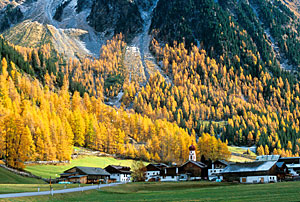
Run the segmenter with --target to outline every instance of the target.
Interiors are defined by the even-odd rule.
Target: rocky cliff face
[[[137,3],[135,1],[121,0],[96,0],[93,4],[91,12],[88,18],[89,23],[96,31],[101,32],[112,32],[116,34],[122,32],[127,39],[131,39],[135,34],[142,31],[143,23],[138,7]]]
[[[14,24],[18,23],[23,17],[23,14],[20,9],[21,8],[15,7],[12,5],[8,5],[0,14],[0,32],[1,32],[9,28],[10,28],[11,25]]]

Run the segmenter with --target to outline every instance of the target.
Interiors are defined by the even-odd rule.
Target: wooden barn
[[[277,182],[277,167],[276,165],[277,161],[254,161],[256,162],[241,163],[237,163],[228,165],[221,173],[223,177],[224,180],[227,181],[231,182],[235,181],[243,183],[262,183]]]
[[[175,167],[171,167],[163,168],[165,169],[161,172],[160,177],[160,181],[178,181],[179,179],[180,174],[179,171],[179,167],[173,166]]]
[[[93,167],[73,167],[63,172],[65,173],[60,174],[60,181],[66,182],[79,183],[85,184],[94,183],[99,183],[99,181],[106,181],[109,179],[110,175],[111,174],[101,168]]]
[[[161,173],[161,181],[183,181],[196,180],[207,179],[207,166],[201,162],[195,161],[190,161],[192,160],[188,161],[184,164],[178,167],[177,166],[164,168],[164,169]]]
[[[180,167],[179,171],[181,175],[180,177],[186,176],[187,180],[196,180],[207,179],[208,177],[207,165],[204,164],[204,163],[197,161],[188,161]]]

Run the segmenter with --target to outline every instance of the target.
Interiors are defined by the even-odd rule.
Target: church
[[[182,181],[197,180],[201,180],[205,179],[205,181],[208,177],[208,166],[203,163],[196,160],[196,147],[192,144],[189,148],[189,160],[182,165],[180,166],[166,166],[160,169],[159,172],[160,181]],[[149,180],[155,176],[148,175],[148,168],[146,173],[147,177],[146,181],[151,181]],[[156,174],[156,180],[158,176]],[[150,165],[149,168],[151,167]]]

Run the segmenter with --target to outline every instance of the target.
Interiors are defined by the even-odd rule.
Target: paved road
[[[103,184],[99,186],[99,185],[90,186],[74,188],[58,190],[54,190],[53,193],[54,194],[59,194],[75,192],[79,192],[83,191],[92,190],[109,186],[115,186],[120,184],[122,183],[114,183],[112,184]],[[36,196],[48,195],[53,194],[49,191],[43,191],[39,192],[26,192],[22,193],[4,194],[0,194],[0,198],[14,198],[19,197]]]

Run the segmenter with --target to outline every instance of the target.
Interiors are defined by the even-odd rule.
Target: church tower
[[[193,144],[189,147],[189,152],[190,150],[189,155],[189,161],[196,161],[196,150],[195,152],[196,148]]]

